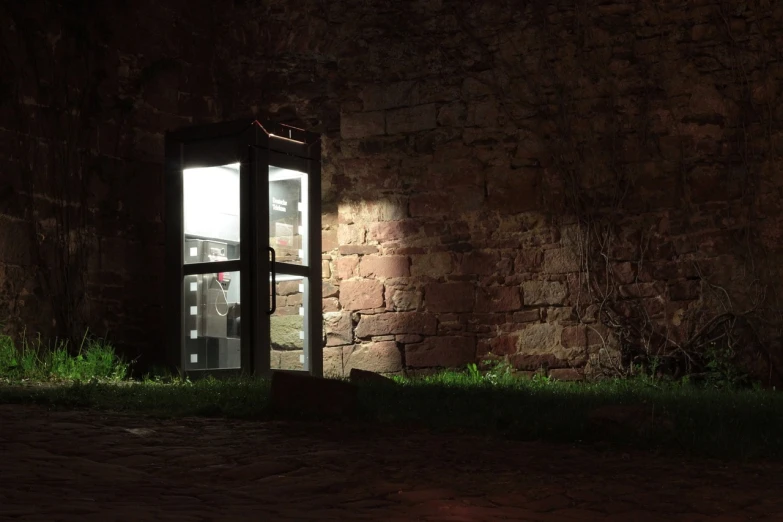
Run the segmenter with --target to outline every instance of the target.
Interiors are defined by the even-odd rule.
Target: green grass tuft
[[[50,346],[44,345],[40,338],[33,340],[24,338],[18,348],[10,336],[0,336],[0,381],[11,382],[34,381],[38,382],[99,380],[106,381],[120,381],[128,375],[129,365],[117,355],[113,346],[105,340],[91,337],[86,333],[77,350],[71,350],[67,342],[57,340]]]

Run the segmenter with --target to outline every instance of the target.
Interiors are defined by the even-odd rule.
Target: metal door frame
[[[169,365],[176,367],[180,375],[193,377],[249,374],[260,376],[270,376],[270,322],[265,307],[269,300],[269,276],[271,267],[268,255],[269,239],[269,202],[268,169],[271,160],[275,166],[291,165],[308,175],[308,265],[296,271],[305,277],[309,323],[305,327],[305,350],[309,364],[308,374],[319,376],[323,375],[323,357],[321,261],[321,221],[320,136],[297,128],[248,118],[244,120],[185,128],[166,134],[165,149],[166,258],[164,290],[165,345],[164,356]],[[243,323],[240,339],[241,369],[184,370],[184,276],[195,273],[237,270],[241,272],[240,291]],[[240,163],[240,260],[184,264],[183,169],[201,166],[224,165],[231,163]]]

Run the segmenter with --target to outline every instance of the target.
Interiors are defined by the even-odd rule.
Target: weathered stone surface
[[[288,350],[301,349],[302,343],[299,334],[303,327],[303,317],[298,315],[279,315],[275,314],[270,317],[271,336],[271,343],[274,348],[282,350]]]
[[[392,311],[410,311],[417,310],[420,308],[422,301],[422,296],[420,291],[414,290],[405,290],[393,287],[387,287],[386,294],[387,308]]]
[[[426,276],[434,278],[438,278],[443,277],[451,273],[453,268],[453,263],[452,254],[445,252],[437,252],[421,255],[411,256],[411,275],[416,276]]]
[[[383,306],[383,287],[382,283],[376,280],[356,279],[350,279],[342,282],[340,286],[340,303],[343,309],[348,310],[361,310],[377,308]]]
[[[349,375],[350,382],[354,384],[360,384],[364,383],[378,385],[396,385],[395,381],[378,373],[371,371],[355,368],[351,368]]]
[[[276,412],[286,414],[299,414],[304,413],[313,415],[344,416],[354,415],[358,408],[358,399],[357,388],[352,384],[337,380],[325,379],[286,372],[274,372],[271,379],[270,400],[270,406]]]
[[[491,353],[500,356],[515,354],[519,348],[519,340],[517,336],[511,335],[507,336],[503,336],[494,338],[489,341],[489,349]]]
[[[411,239],[418,231],[420,226],[415,220],[405,220],[401,221],[390,221],[370,223],[367,236],[368,240],[375,241],[381,243],[389,241]]]
[[[408,257],[404,256],[383,256],[369,255],[362,258],[359,264],[359,274],[363,277],[392,278],[410,276],[410,262]]]
[[[576,369],[572,368],[556,368],[549,370],[548,375],[552,379],[563,381],[580,381],[584,379],[584,375]]]
[[[324,328],[326,332],[326,346],[346,345],[353,343],[353,326],[351,317],[349,313],[339,312],[330,312],[324,314]],[[298,340],[298,330],[297,337],[298,346],[302,346],[302,342]]]
[[[489,275],[497,272],[497,265],[500,259],[500,255],[494,251],[483,250],[481,251],[474,251],[468,252],[462,255],[459,265],[459,274],[465,274]]]
[[[381,341],[352,346],[344,351],[344,371],[349,374],[354,369],[359,369],[377,373],[394,373],[402,370],[402,363],[401,352],[394,341]]]
[[[336,249],[340,243],[338,243],[337,228],[327,230],[323,230],[321,235],[322,239],[322,253],[329,253]]]
[[[365,338],[374,335],[403,334],[412,334],[435,335],[437,324],[436,318],[430,314],[414,312],[389,312],[371,315],[362,315],[362,316],[355,330],[356,337]]]
[[[540,312],[536,309],[537,310],[525,310],[513,313],[512,319],[514,323],[521,323],[536,322],[540,320],[541,316]]]
[[[419,99],[419,94],[418,83],[413,81],[404,81],[400,82],[367,85],[358,96],[362,100],[365,111],[372,111],[402,107],[406,107],[417,104]]]
[[[338,298],[329,298],[323,299],[322,312],[326,313],[329,312],[335,312],[340,310]]]
[[[494,286],[485,288],[479,287],[476,292],[476,296],[475,311],[479,313],[502,312],[512,312],[520,309],[522,304],[520,295],[519,288],[515,287]]]
[[[401,133],[407,133],[436,128],[437,122],[437,106],[434,104],[428,104],[419,106],[396,109],[387,111],[386,116],[386,132],[391,135]]]
[[[339,245],[363,244],[365,240],[365,235],[366,231],[363,225],[357,224],[349,224],[342,223],[338,224],[337,237]]]
[[[340,279],[345,280],[357,275],[360,257],[353,255],[355,256],[341,257],[336,260],[337,272],[337,277]]]
[[[518,333],[520,350],[526,352],[538,352],[555,351],[560,345],[560,333],[562,329],[559,325],[544,323],[528,323]]]
[[[357,255],[374,254],[378,252],[378,247],[371,245],[339,245],[339,255]]]
[[[383,111],[374,111],[376,112],[354,113],[342,114],[340,120],[340,126],[341,136],[346,139],[353,138],[361,138],[379,135],[384,135],[386,128],[385,117]]]
[[[522,284],[523,296],[523,301],[525,306],[542,305],[560,305],[564,302],[567,292],[567,288],[563,283],[556,281],[527,281]]]
[[[572,248],[557,248],[544,250],[541,270],[546,273],[557,274],[575,272],[580,269],[579,252]]]
[[[770,296],[781,293],[783,277],[774,268],[783,249],[783,223],[775,159],[783,138],[776,126],[783,114],[777,103],[781,68],[772,52],[750,52],[742,60],[747,93],[726,79],[736,72],[725,58],[725,35],[708,7],[591,5],[579,13],[602,22],[599,28],[574,36],[568,9],[532,17],[513,6],[470,19],[479,41],[489,44],[478,52],[443,1],[385,5],[381,14],[352,5],[331,5],[327,24],[290,6],[271,14],[244,1],[221,14],[220,23],[233,30],[219,31],[208,6],[185,11],[150,4],[142,9],[151,37],[134,41],[130,23],[101,11],[101,21],[113,37],[62,61],[62,49],[72,49],[81,37],[45,5],[14,12],[58,45],[11,48],[9,80],[18,94],[0,115],[0,166],[8,187],[0,190],[0,281],[0,315],[9,330],[58,334],[64,329],[62,280],[44,282],[65,273],[54,254],[64,243],[85,262],[71,271],[85,274],[88,300],[78,326],[113,332],[119,344],[142,348],[160,335],[167,319],[162,294],[147,291],[163,284],[164,200],[162,186],[163,141],[166,130],[243,114],[261,115],[321,133],[323,222],[321,273],[332,285],[361,276],[385,283],[388,311],[421,310],[427,283],[473,283],[477,289],[475,312],[454,304],[460,317],[444,319],[437,335],[471,332],[491,338],[517,337],[520,352],[531,353],[533,343],[571,364],[579,351],[596,345],[588,330],[575,327],[575,305],[591,310],[578,283],[589,259],[592,276],[608,260],[616,284],[617,311],[630,319],[648,316],[681,337],[685,310],[709,316],[722,310],[698,280],[718,281],[738,310],[748,308],[757,275]],[[731,13],[726,26],[747,49],[771,49],[781,38],[780,7],[765,14],[751,8]],[[89,152],[78,169],[82,186],[62,208],[55,179],[65,179],[61,162],[72,145]],[[62,106],[49,83],[64,92],[97,92],[101,102],[75,111]],[[282,292],[278,303],[282,312],[294,312],[302,300],[297,291]],[[632,57],[606,57],[602,52],[618,42],[633,42]],[[736,237],[753,237],[759,275],[748,269],[746,247]],[[39,86],[23,67],[34,62],[52,76]],[[407,39],[398,38],[400,23],[412,16],[421,21]],[[64,208],[75,231],[63,239],[57,232]],[[338,311],[338,294],[325,288],[323,309]],[[511,40],[508,46],[485,41],[499,26]],[[538,45],[543,21],[560,45]],[[657,25],[686,38],[654,38]],[[296,362],[294,338],[280,357]],[[414,255],[409,266],[379,258]],[[86,64],[107,76],[81,77]],[[611,225],[613,235],[602,248],[604,225]],[[182,49],[178,31],[196,38]],[[522,288],[522,300],[498,294]],[[580,319],[598,325],[594,308]],[[555,328],[552,344],[539,323]],[[568,119],[558,109],[564,100],[570,104]],[[746,198],[745,185],[756,187],[755,198]],[[763,333],[774,352],[776,334]],[[698,53],[682,52],[682,45],[698,46]],[[574,60],[574,46],[590,50]],[[33,190],[33,199],[12,197]],[[154,56],[177,56],[168,63]],[[86,125],[72,125],[76,114]]]
[[[559,368],[567,366],[568,362],[557,357],[550,353],[517,353],[509,356],[509,362],[515,370],[534,371],[543,368]]]
[[[474,304],[474,286],[470,283],[433,283],[425,286],[424,294],[426,309],[431,312],[467,312],[472,311]]]
[[[337,297],[339,294],[340,287],[334,284],[330,281],[327,280],[322,282],[322,298],[326,299],[327,298]]]
[[[476,356],[476,341],[474,337],[452,336],[427,337],[422,343],[406,345],[405,350],[406,363],[413,368],[438,366],[449,367],[460,367],[474,361]]]

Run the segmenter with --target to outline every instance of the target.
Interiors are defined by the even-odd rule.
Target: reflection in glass
[[[297,171],[269,166],[269,196],[270,228],[269,232],[270,246],[276,250],[277,262],[301,265],[307,265],[307,175]]]
[[[225,261],[239,259],[240,230],[239,217],[240,200],[239,163],[224,166],[184,169],[183,174],[184,264],[203,262]]]
[[[240,272],[223,272],[184,276],[184,370],[202,370],[240,368],[241,363],[240,352],[241,320],[240,295]]]
[[[306,370],[306,365],[304,348],[305,344],[305,327],[304,302],[305,286],[303,277],[278,274],[275,288],[277,308],[274,314],[270,318],[270,343],[271,347],[270,360],[272,369],[297,370]]]

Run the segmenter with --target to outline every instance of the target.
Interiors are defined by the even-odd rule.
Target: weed
[[[20,346],[16,346],[12,338],[8,336],[0,336],[0,380],[11,381],[82,381],[93,379],[115,381],[123,380],[128,374],[129,364],[118,357],[113,346],[105,340],[92,337],[86,332],[78,349],[73,354],[66,341],[57,340],[47,346],[38,338],[31,340],[24,336]]]

